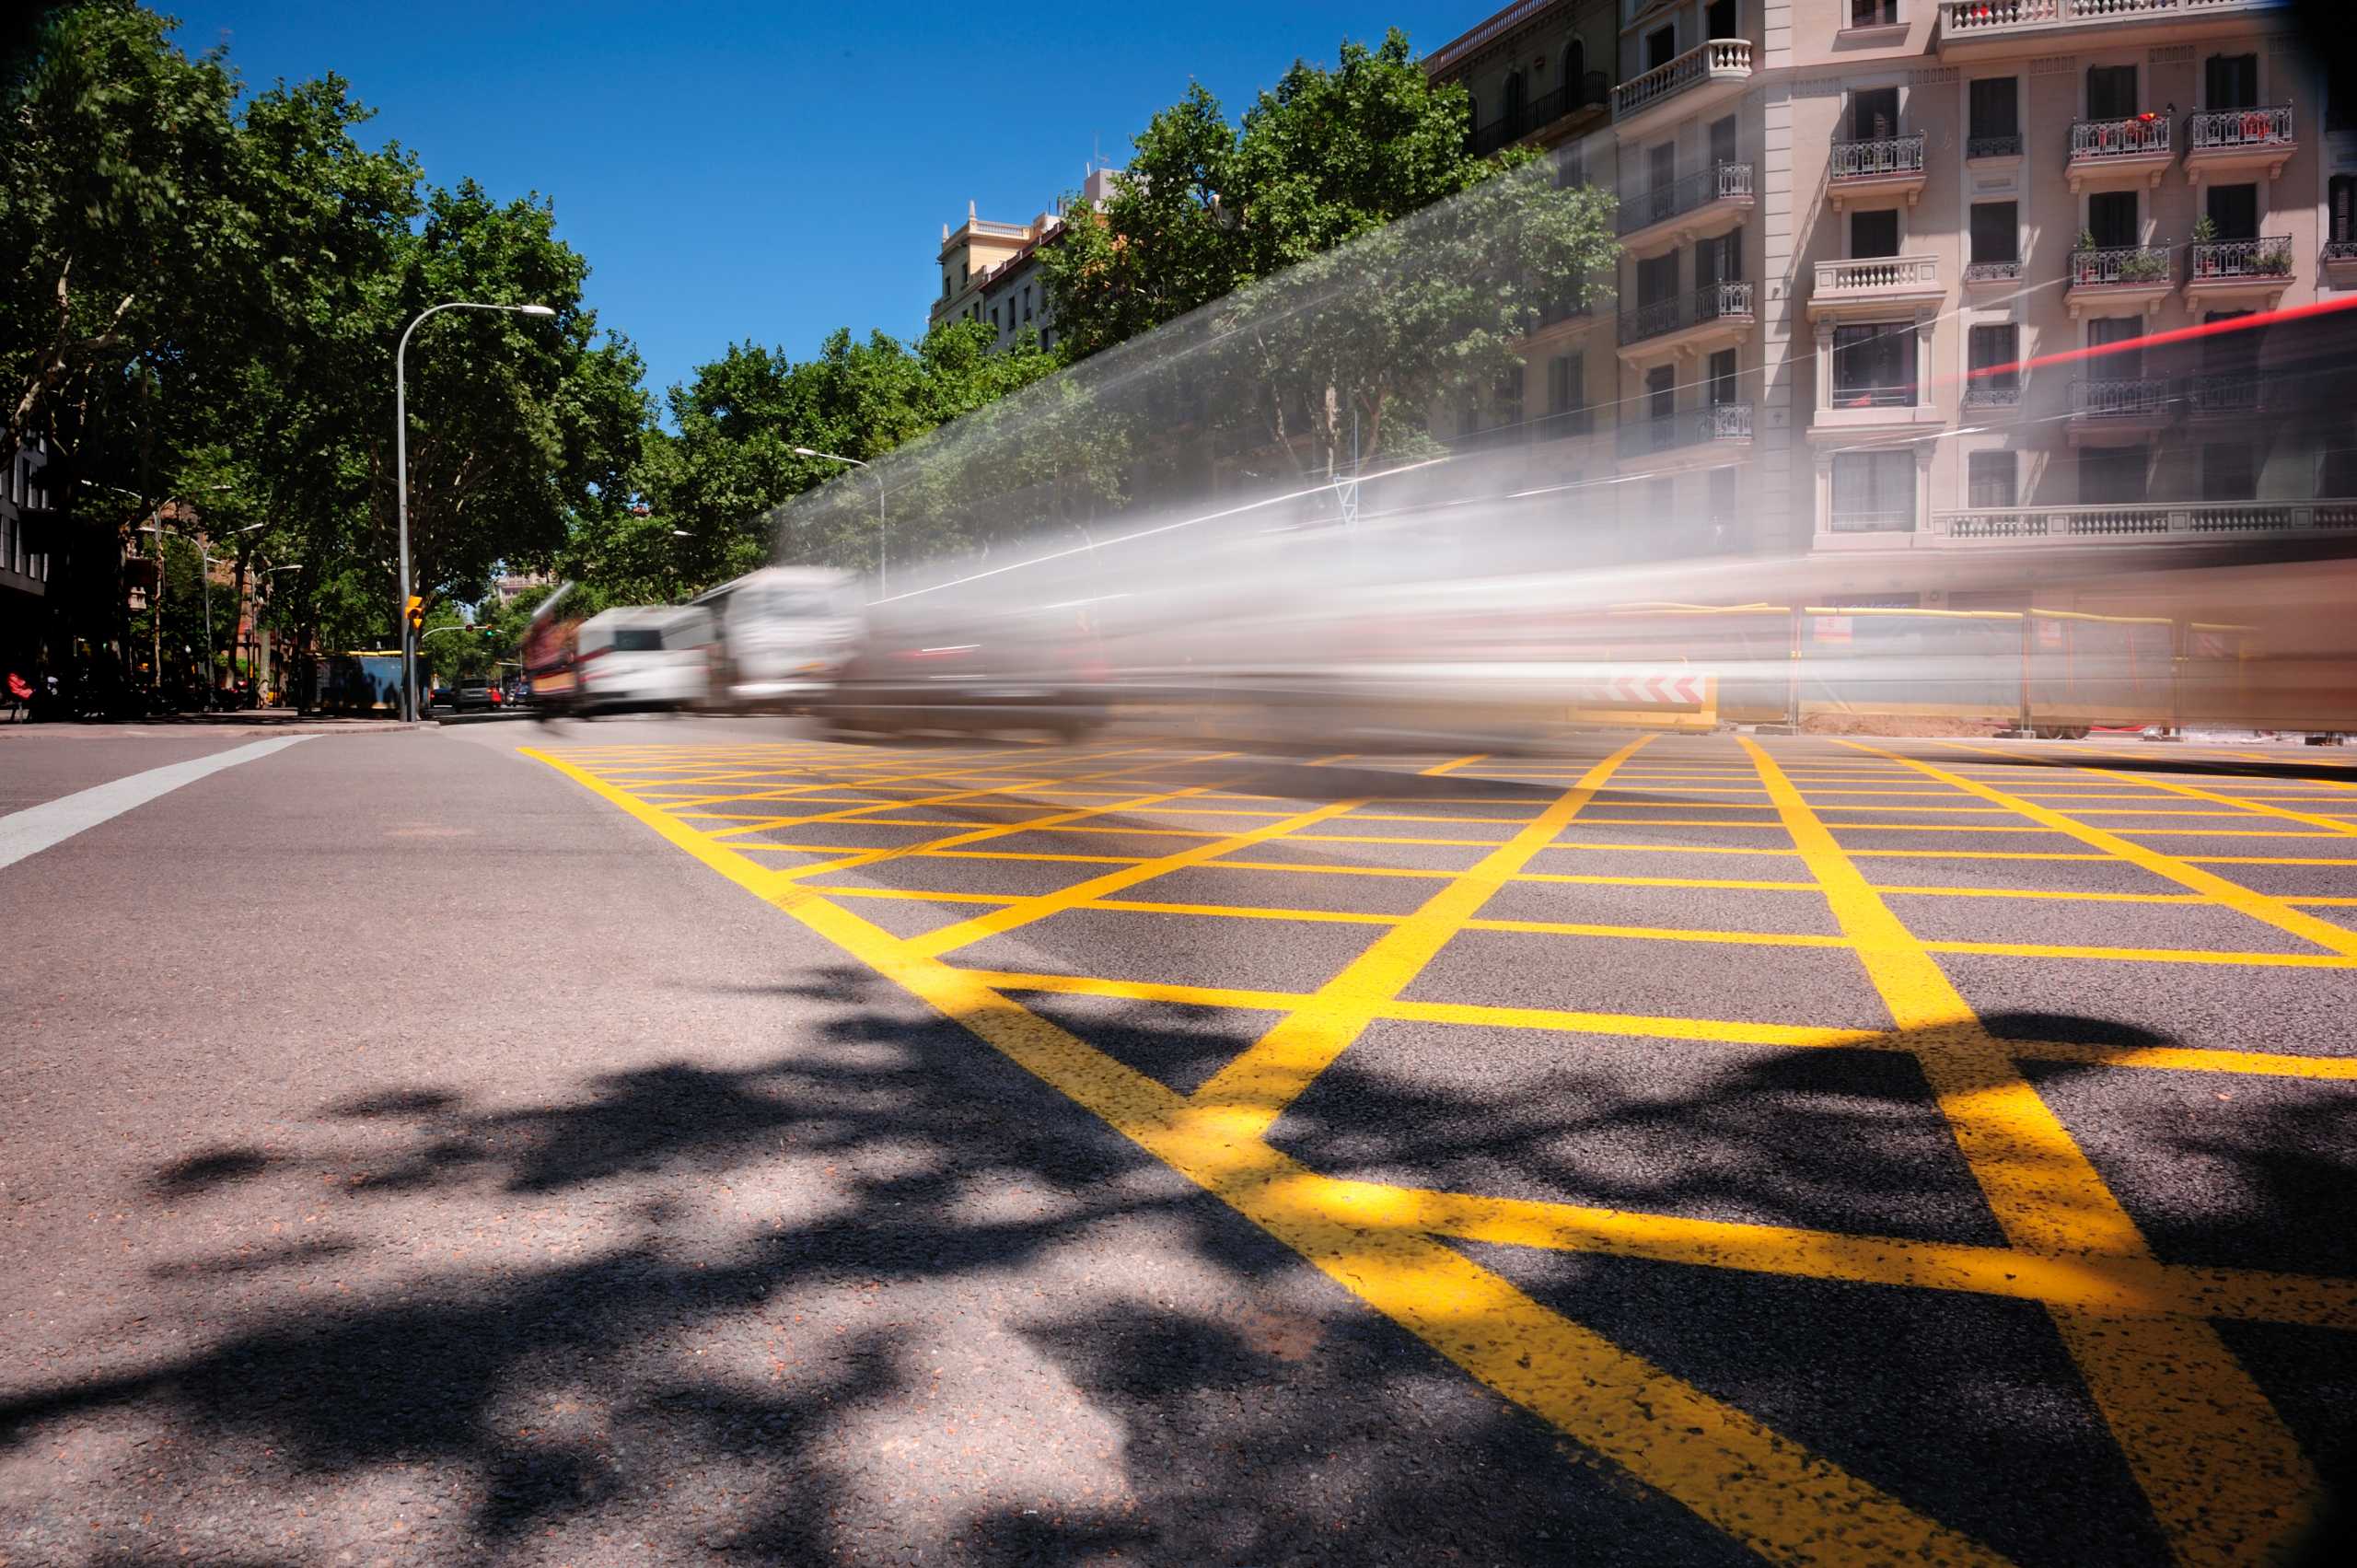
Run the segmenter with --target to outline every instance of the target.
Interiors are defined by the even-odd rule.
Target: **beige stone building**
[[[2313,303],[2357,285],[2357,103],[2332,103],[2281,0],[1523,0],[1428,57],[1427,70],[1469,86],[1478,145],[1525,140],[1553,149],[1561,175],[1620,193],[1618,296],[1554,314],[1529,341],[1524,377],[1457,414],[1459,440],[1522,448],[1529,482],[1615,482],[1576,501],[1584,517],[1618,508],[1624,556],[1796,550],[1853,558],[1870,592],[1873,563],[1904,551],[2029,547],[2171,536],[2293,536],[2357,528],[2347,389],[2327,396],[2298,323],[2169,339],[2171,331]]]
[[[929,313],[928,327],[963,317],[988,325],[995,335],[995,348],[1010,346],[1028,331],[1039,333],[1042,346],[1052,346],[1053,332],[1046,290],[1036,267],[1039,247],[1051,241],[1064,221],[1060,213],[1044,212],[1025,225],[980,220],[970,202],[967,220],[955,229],[944,225],[938,260],[942,288]],[[1120,171],[1092,166],[1085,177],[1081,199],[1099,208],[1111,197],[1111,180]]]

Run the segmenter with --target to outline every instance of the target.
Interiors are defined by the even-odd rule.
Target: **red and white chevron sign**
[[[1704,703],[1706,678],[1693,673],[1670,670],[1654,670],[1612,675],[1601,682],[1600,694],[1606,702],[1631,705],[1655,705],[1701,706]]]

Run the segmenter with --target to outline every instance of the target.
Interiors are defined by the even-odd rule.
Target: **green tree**
[[[1062,239],[1039,252],[1061,344],[1076,360],[1200,311],[1197,378],[1222,390],[1206,401],[1207,419],[1249,429],[1256,445],[1330,477],[1376,453],[1411,447],[1434,401],[1461,388],[1488,385],[1519,363],[1516,346],[1547,302],[1573,302],[1615,260],[1609,196],[1561,183],[1528,148],[1477,159],[1467,150],[1468,101],[1461,87],[1429,80],[1395,29],[1376,50],[1347,42],[1330,71],[1298,62],[1231,127],[1216,99],[1200,87],[1151,121],[1103,213],[1078,207]]]
[[[1051,375],[1059,362],[1029,337],[993,353],[993,334],[979,322],[944,323],[912,345],[877,331],[862,342],[842,329],[829,336],[816,357],[800,362],[751,343],[736,345],[668,395],[676,435],[651,436],[638,474],[652,515],[602,523],[584,538],[583,576],[611,591],[631,585],[643,591],[679,577],[697,586],[721,581],[778,557],[862,570],[877,565],[881,546],[877,479],[820,459],[795,456],[798,446],[868,463]],[[934,514],[910,496],[886,494],[895,552],[913,553],[939,544]],[[810,509],[782,538],[772,510],[788,499],[838,479],[842,505]]]

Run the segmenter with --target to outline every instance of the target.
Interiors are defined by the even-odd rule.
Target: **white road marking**
[[[261,740],[209,756],[149,770],[0,817],[0,868],[4,868],[147,802],[216,772],[275,752],[308,738],[295,735]]]

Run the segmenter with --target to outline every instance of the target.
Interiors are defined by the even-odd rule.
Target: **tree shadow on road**
[[[715,1067],[687,1057],[558,1086],[523,1104],[476,1105],[440,1084],[393,1082],[321,1108],[315,1138],[287,1154],[208,1146],[151,1172],[147,1202],[223,1207],[279,1188],[416,1246],[261,1252],[247,1268],[159,1272],[137,1312],[175,1322],[187,1347],[90,1353],[0,1394],[0,1481],[132,1433],[155,1440],[110,1469],[63,1469],[0,1510],[0,1547],[61,1563],[144,1560],[143,1515],[177,1545],[300,1562],[401,1522],[410,1560],[679,1561],[1053,1562],[1735,1562],[1736,1544],[1480,1387],[1236,1215],[953,1025],[921,1015],[872,972],[849,967],[783,975],[777,988],[831,1005],[823,1025],[761,1061]],[[1584,1040],[1544,1037],[1556,1065],[1521,1079],[1449,1070],[1527,1043],[1466,1029],[1453,1063],[1410,1082],[1372,1051],[1301,1103],[1279,1140],[1337,1173],[1358,1162],[1429,1186],[1480,1182],[1673,1214],[1737,1207],[1764,1223],[1840,1225],[1953,1196],[1908,1133],[1918,1089],[1863,1053],[1725,1051],[1714,1071],[1660,1070],[1724,1048],[1655,1042],[1655,1081],[1619,1100]],[[2071,1539],[2043,1548],[1991,1493],[2025,1464],[2083,1475],[2093,1459],[2056,1433],[2049,1388],[2038,1442],[2011,1429],[2015,1367],[1991,1362],[1956,1375],[1988,1398],[1956,1412],[1922,1465],[1852,1463],[2030,1561],[2070,1562]],[[1653,1349],[1709,1389],[1744,1338],[1749,1275],[1709,1270],[1729,1316]],[[1845,1423],[1899,1439],[1854,1402],[1841,1365],[1786,1366],[1804,1443]],[[1660,1299],[1654,1282],[1600,1261],[1541,1298],[1582,1321]],[[1128,1050],[1175,1055],[1251,1042],[1251,1021],[1160,1023],[1150,1010],[1132,1020]],[[1958,1451],[2011,1458],[1961,1492],[1922,1480]],[[2085,1492],[2096,1528],[2111,1496]]]

